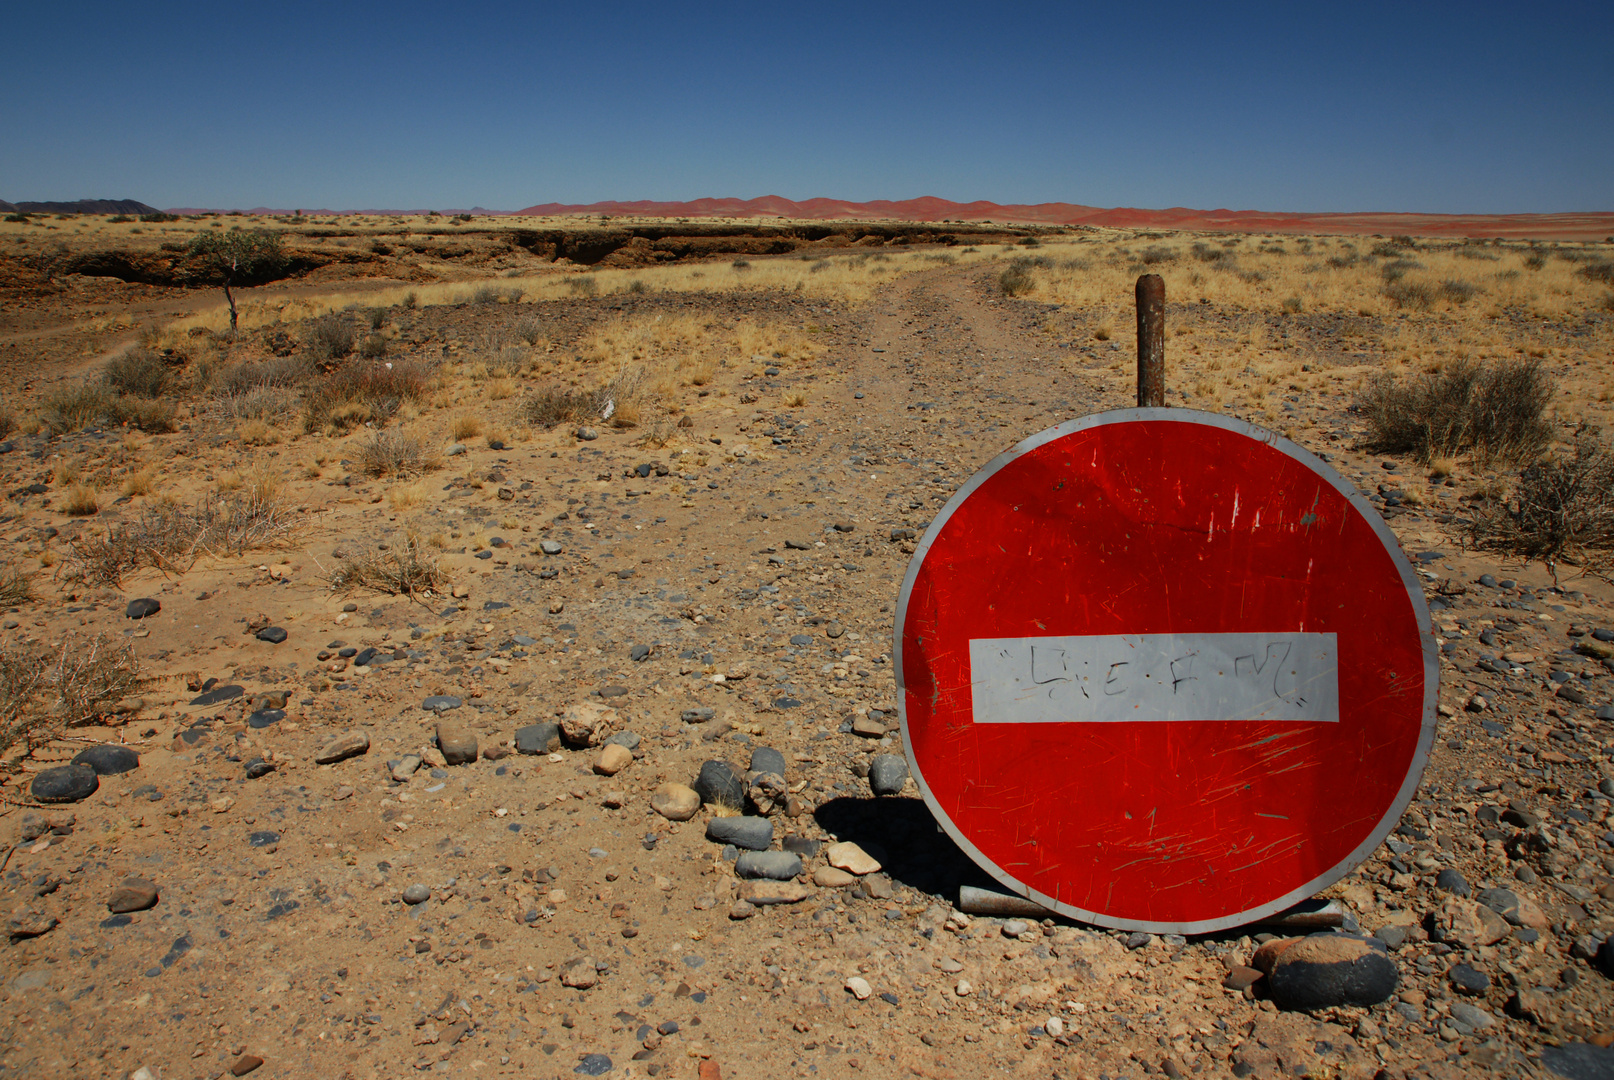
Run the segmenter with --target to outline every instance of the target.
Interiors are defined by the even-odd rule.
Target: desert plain
[[[0,224],[0,625],[4,959],[0,963],[0,1075],[25,1077],[410,1076],[1343,1077],[1608,1076],[1614,1068],[1614,614],[1603,503],[1591,492],[1582,532],[1527,551],[1516,494],[1545,463],[1598,462],[1614,400],[1614,246],[1594,221],[1567,239],[1371,233],[1360,222],[1314,233],[1114,225],[537,215],[521,216],[16,215]],[[1167,404],[1246,419],[1319,454],[1374,502],[1423,578],[1440,650],[1440,726],[1419,793],[1389,841],[1324,893],[1395,967],[1395,991],[1381,1003],[1280,1008],[1252,963],[1282,932],[1256,926],[1190,938],[959,912],[959,886],[992,884],[936,826],[900,758],[892,621],[915,540],[968,477],[1006,448],[1061,421],[1134,403],[1133,280],[1146,272],[1166,279]],[[1383,404],[1454,374],[1504,370],[1535,394],[1530,445],[1388,445]],[[277,268],[236,284],[233,333],[217,270],[192,255],[199,233],[276,232]],[[104,772],[49,773],[101,745]],[[741,876],[758,836],[777,878]],[[40,802],[46,773],[79,798]]]

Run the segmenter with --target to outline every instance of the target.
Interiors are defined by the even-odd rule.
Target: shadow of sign
[[[898,797],[866,798],[838,797],[819,806],[814,815],[819,825],[838,840],[854,842],[882,863],[883,870],[895,881],[950,903],[956,902],[960,885],[1001,888],[973,862],[938,825],[922,799]]]

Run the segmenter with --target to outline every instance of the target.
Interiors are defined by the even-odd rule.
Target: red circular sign
[[[1202,933],[1242,925],[1282,910],[1342,877],[1385,839],[1413,795],[1434,737],[1439,662],[1421,587],[1393,535],[1368,502],[1333,470],[1297,445],[1239,420],[1178,409],[1130,409],[1087,417],[1037,434],[991,462],[955,495],[927,531],[908,569],[897,616],[897,669],[903,738],[911,771],[938,821],[971,857],[1012,891],[1086,923],[1157,932]]]

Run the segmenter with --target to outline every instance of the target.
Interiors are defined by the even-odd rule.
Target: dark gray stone
[[[1605,976],[1614,979],[1614,934],[1611,934],[1601,945],[1595,957],[1595,964]]]
[[[245,688],[237,684],[225,684],[206,691],[191,700],[189,704],[205,706],[219,704],[233,699],[242,696]]]
[[[802,863],[800,857],[792,853],[780,851],[748,851],[741,853],[735,864],[736,875],[743,878],[762,878],[776,880],[790,880],[802,872]]]
[[[278,843],[280,836],[277,832],[266,830],[252,832],[249,837],[249,846],[256,848],[267,847]]]
[[[138,620],[147,618],[156,614],[161,610],[161,603],[154,598],[140,598],[129,601],[126,607],[126,618]]]
[[[541,722],[518,728],[515,733],[516,748],[519,753],[527,755],[537,755],[558,752],[563,744],[558,724],[551,722]]]
[[[1565,1080],[1614,1080],[1614,1048],[1604,1048],[1586,1043],[1572,1042],[1543,1050],[1541,1060],[1546,1069]]]
[[[1487,974],[1466,963],[1457,963],[1449,970],[1448,977],[1454,989],[1460,993],[1474,996],[1482,995],[1489,989],[1491,981]]]
[[[30,787],[31,796],[38,801],[48,803],[66,803],[80,801],[92,794],[98,789],[99,780],[96,771],[87,764],[70,764],[44,770],[37,774]]]
[[[1469,897],[1471,890],[1469,884],[1460,872],[1452,868],[1445,868],[1440,871],[1436,879],[1436,887],[1459,897]]]
[[[750,816],[714,817],[709,821],[706,832],[707,838],[717,843],[727,844],[753,851],[765,851],[771,846],[773,835],[773,826],[771,821],[765,818]]]
[[[414,883],[404,889],[401,896],[404,903],[412,906],[423,903],[430,899],[431,891],[429,887],[420,883]]]
[[[1125,946],[1128,950],[1135,950],[1146,947],[1154,942],[1154,935],[1145,932],[1137,931],[1130,934],[1126,939]]]
[[[1487,1029],[1495,1024],[1495,1017],[1484,1009],[1466,1002],[1459,1001],[1452,1004],[1450,1008],[1451,1016],[1456,1022],[1476,1031]]]
[[[691,709],[683,710],[681,714],[681,721],[688,723],[702,723],[715,718],[715,709],[708,707],[699,707]]]
[[[543,554],[551,556],[560,554],[564,551],[563,546],[560,542],[552,540],[544,540],[539,543],[540,550]]]
[[[776,749],[764,746],[754,747],[750,761],[749,771],[755,773],[772,773],[784,776],[786,772],[786,764],[784,756]]]
[[[124,914],[151,909],[158,903],[160,896],[158,887],[148,879],[136,877],[128,877],[118,886],[113,889],[107,902],[107,909],[114,914]]]
[[[908,777],[908,768],[904,757],[886,754],[874,756],[870,762],[869,781],[871,790],[876,796],[895,795],[901,792]]]
[[[259,630],[256,635],[257,639],[263,641],[274,644],[283,643],[287,638],[287,631],[280,627],[270,626]]]
[[[593,1052],[585,1055],[574,1069],[573,1073],[588,1076],[601,1076],[610,1072],[613,1066],[610,1058],[603,1053]]]
[[[641,736],[635,732],[626,730],[615,733],[605,740],[604,745],[619,745],[631,751],[636,749],[640,744],[642,740]]]
[[[1519,912],[1519,897],[1510,890],[1498,888],[1489,888],[1480,891],[1475,898],[1479,903],[1500,915],[1513,926],[1522,925]]]
[[[139,764],[139,755],[130,747],[114,744],[103,743],[87,748],[80,752],[72,759],[71,764],[88,766],[99,776],[115,775],[135,769]]]
[[[630,650],[630,659],[635,662],[647,660],[650,656],[651,650],[648,645],[640,644],[635,644]]]
[[[268,727],[284,718],[286,714],[282,709],[260,709],[252,713],[247,719],[248,727],[255,729],[260,729]]]
[[[245,774],[248,779],[254,779],[259,778],[275,771],[276,765],[261,758],[255,758],[245,764]]]
[[[1373,936],[1382,941],[1389,950],[1394,951],[1402,947],[1410,937],[1410,927],[1395,925],[1386,925],[1375,931]]]
[[[692,786],[706,805],[719,804],[736,808],[744,807],[746,793],[744,783],[735,775],[729,763],[718,760],[708,760],[701,765],[700,772]]]
[[[1346,934],[1323,933],[1310,935],[1286,949],[1277,959],[1268,980],[1271,998],[1282,1010],[1310,1010],[1347,1005],[1371,1006],[1389,999],[1398,986],[1398,972],[1380,940]]]
[[[460,698],[450,695],[434,695],[425,699],[422,704],[422,708],[427,711],[442,712],[460,708],[463,704]]]

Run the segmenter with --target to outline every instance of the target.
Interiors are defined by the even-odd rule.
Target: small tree
[[[279,269],[285,260],[281,245],[281,233],[266,229],[244,230],[232,229],[228,231],[205,230],[194,238],[189,249],[190,255],[215,273],[222,275],[224,292],[229,305],[232,336],[237,328],[237,310],[231,288],[238,280],[246,283]]]

